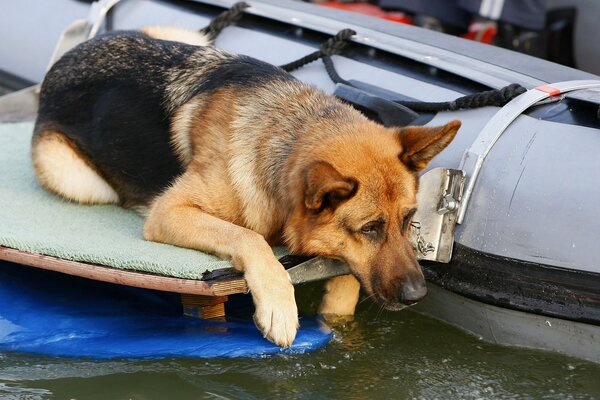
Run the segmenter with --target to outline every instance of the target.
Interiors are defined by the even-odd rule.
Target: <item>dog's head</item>
[[[417,209],[416,196],[418,188],[418,173],[426,167],[430,160],[451,142],[460,126],[460,121],[454,121],[439,127],[409,127],[392,129],[373,124],[352,127],[355,131],[335,138],[322,146],[314,153],[314,161],[307,164],[302,174],[303,203],[296,207],[286,232],[293,251],[336,258],[346,262],[365,290],[388,309],[399,309],[419,301],[427,292],[424,279],[408,237],[412,217]]]

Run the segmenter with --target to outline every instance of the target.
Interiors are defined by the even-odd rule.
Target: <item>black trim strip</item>
[[[10,91],[15,91],[34,85],[34,83],[28,80],[8,72],[0,69],[0,87],[1,87]]]
[[[446,289],[466,297],[488,304],[505,308],[581,322],[600,325],[600,274],[556,267],[487,254],[456,243],[451,264],[442,264],[430,262],[421,262],[426,278],[430,281]]]

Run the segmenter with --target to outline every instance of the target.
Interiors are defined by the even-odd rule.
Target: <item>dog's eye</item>
[[[416,209],[411,209],[404,218],[403,220],[402,227],[402,232],[405,234],[413,218],[416,211]]]
[[[383,221],[373,221],[364,225],[361,229],[361,233],[370,237],[376,238],[382,230]]]

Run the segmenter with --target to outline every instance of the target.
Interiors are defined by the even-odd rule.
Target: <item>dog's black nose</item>
[[[401,303],[407,305],[411,305],[419,301],[424,298],[427,293],[427,288],[425,279],[417,279],[415,280],[408,280],[402,285],[400,290],[399,297]]]

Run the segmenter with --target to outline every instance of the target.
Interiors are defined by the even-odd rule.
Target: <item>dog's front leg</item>
[[[325,285],[325,292],[319,308],[319,313],[329,320],[334,320],[340,317],[348,318],[354,315],[356,306],[359,298],[360,284],[356,278],[352,275],[342,275],[328,280]]]
[[[294,340],[298,327],[298,318],[293,286],[287,273],[275,257],[264,237],[253,231],[215,217],[205,212],[175,186],[157,199],[151,209],[144,227],[144,239],[210,252],[231,261],[235,268],[243,274],[251,292],[256,309],[254,319],[257,326],[270,341],[282,347],[289,347]]]

